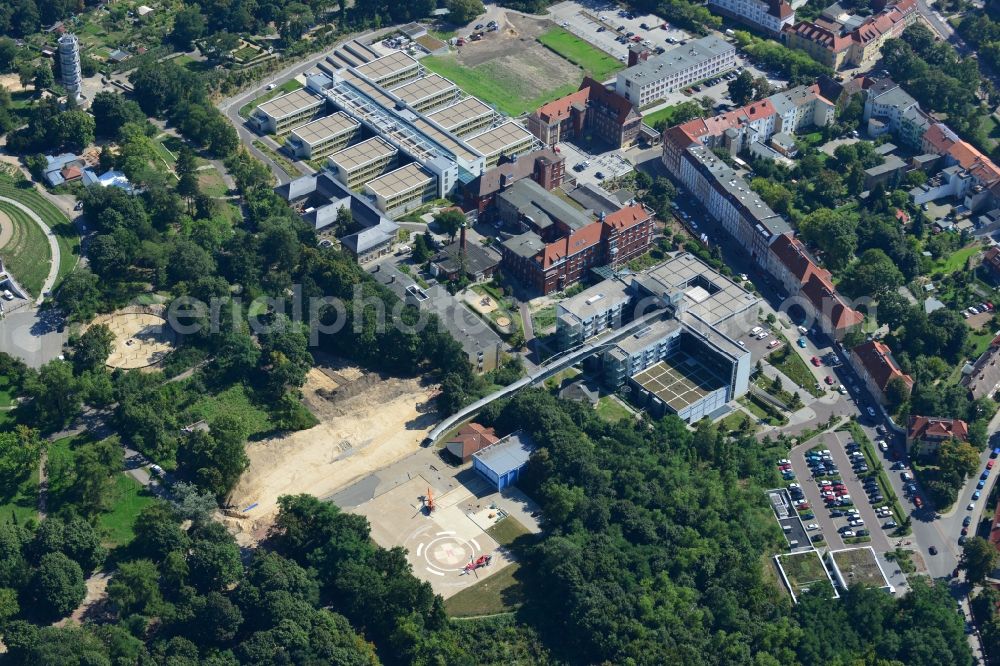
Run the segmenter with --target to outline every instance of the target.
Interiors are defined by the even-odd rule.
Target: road
[[[308,71],[316,69],[319,62],[325,59],[325,55],[347,41],[383,32],[383,29],[348,36],[326,49],[322,53],[283,69],[253,89],[239,93],[235,96],[219,101],[218,107],[234,126],[242,142],[254,157],[266,164],[280,185],[289,182],[292,178],[269,157],[253,145],[253,141],[260,138],[257,134],[248,129],[243,118],[239,114],[239,108],[259,97],[267,91],[267,86],[271,84],[278,86]]]
[[[917,0],[918,12],[927,22],[933,31],[945,41],[951,41],[955,33],[951,25],[946,21],[935,11],[930,7],[927,0]]]

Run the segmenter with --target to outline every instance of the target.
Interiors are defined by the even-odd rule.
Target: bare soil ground
[[[309,372],[303,391],[305,403],[321,423],[308,430],[291,433],[248,445],[249,467],[228,499],[229,510],[224,520],[242,543],[250,544],[262,537],[273,521],[279,495],[306,493],[324,498],[349,484],[414,452],[438,419],[432,408],[432,398],[437,386],[425,384],[419,379],[391,378],[345,366],[314,368]]]
[[[106,592],[110,577],[109,573],[101,571],[96,573],[86,580],[86,593],[85,598],[69,617],[57,622],[55,626],[65,626],[69,624],[82,624],[85,620],[93,619],[92,615],[99,613],[102,604],[106,598]]]
[[[555,54],[536,41],[536,37],[555,25],[547,19],[536,19],[507,13],[500,30],[485,35],[481,41],[469,43],[459,49],[455,58],[458,63],[469,68],[478,68],[499,81],[504,81],[528,99],[541,95],[555,87],[556,82],[577,81],[580,75],[578,67]]]
[[[0,249],[2,249],[11,239],[13,235],[13,224],[9,218],[5,213],[0,212]]]
[[[20,77],[16,74],[4,74],[0,76],[0,85],[11,93],[20,92],[27,89],[20,84]]]

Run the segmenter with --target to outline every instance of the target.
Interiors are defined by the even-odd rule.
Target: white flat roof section
[[[278,120],[312,107],[317,107],[323,104],[325,100],[321,97],[315,95],[304,89],[299,89],[265,102],[258,106],[258,110]]]
[[[355,131],[360,127],[359,123],[343,112],[338,112],[293,129],[290,135],[305,144],[312,146],[332,137],[348,132]]]
[[[449,91],[458,91],[457,86],[449,80],[436,74],[431,74],[389,90],[407,104],[415,105],[427,99]]]
[[[396,154],[398,149],[379,137],[374,137],[341,150],[329,156],[329,162],[349,171],[365,165]]]
[[[525,141],[533,141],[534,136],[515,122],[511,121],[465,140],[468,145],[485,156],[496,154]]]
[[[493,109],[475,97],[467,97],[459,102],[428,114],[427,117],[448,131],[466,122],[495,114]]]
[[[377,81],[418,66],[417,61],[408,55],[402,52],[396,52],[361,65],[355,68],[358,73],[373,81]]]
[[[401,193],[407,192],[434,180],[435,176],[426,171],[415,162],[385,174],[367,183],[365,188],[387,200]]]

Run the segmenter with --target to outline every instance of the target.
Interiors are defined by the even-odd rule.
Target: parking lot
[[[665,30],[660,27],[666,22],[653,15],[620,15],[619,6],[608,3],[597,3],[588,6],[577,2],[563,2],[549,8],[553,19],[566,30],[577,35],[623,62],[627,62],[628,44],[617,41],[618,36],[632,33],[632,37],[639,36],[651,49],[659,47],[668,49],[681,41],[689,39],[690,35],[682,30],[670,26]]]
[[[613,150],[600,154],[593,154],[576,145],[568,143],[558,143],[557,147],[559,151],[566,159],[566,166],[580,185],[589,184],[600,186],[607,180],[627,174],[633,170],[633,166],[621,156],[620,150]],[[578,170],[578,165],[587,164],[585,168]]]
[[[886,530],[892,530],[892,515],[884,510],[877,512],[873,505],[884,504],[885,499],[873,476],[862,476],[871,472],[870,466],[857,464],[865,460],[859,446],[854,446],[846,432],[822,434],[811,446],[795,449],[790,455],[789,461],[800,490],[791,490],[793,501],[804,500],[808,506],[802,522],[818,526],[810,532],[810,540],[820,533],[827,546],[836,549],[848,545],[845,539],[859,535],[857,530],[864,530],[871,540],[869,544],[879,552],[884,552],[890,548]]]

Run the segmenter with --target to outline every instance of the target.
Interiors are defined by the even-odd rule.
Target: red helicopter
[[[461,575],[466,575],[469,573],[474,573],[478,579],[477,569],[489,566],[491,564],[492,554],[485,554],[474,560],[470,560],[469,564],[466,564]]]

